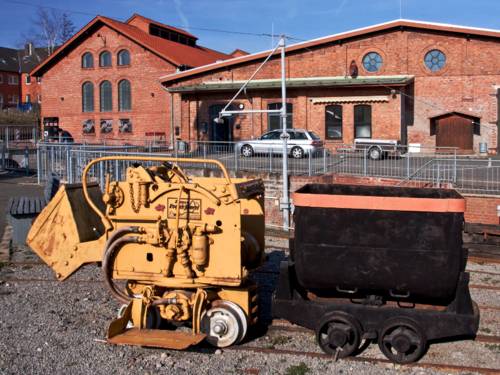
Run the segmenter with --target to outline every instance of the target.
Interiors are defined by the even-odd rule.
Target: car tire
[[[304,150],[300,147],[296,147],[298,146],[291,148],[291,156],[295,159],[300,159],[304,157]]]
[[[380,147],[376,146],[377,147],[371,147],[368,151],[368,157],[372,160],[379,160],[382,158],[383,154],[382,149],[381,151]]]
[[[245,157],[252,157],[254,153],[253,147],[247,144],[245,145],[243,145],[241,149],[241,154]]]

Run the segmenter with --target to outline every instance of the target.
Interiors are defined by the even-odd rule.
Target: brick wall
[[[10,106],[14,105],[9,102],[13,95],[17,96],[19,101],[22,99],[20,98],[21,92],[20,88],[21,86],[21,78],[19,74],[15,72],[0,71],[0,95],[2,95],[3,101],[3,107]],[[8,81],[10,76],[18,76],[19,85],[10,85]]]
[[[159,76],[174,72],[174,66],[127,38],[106,26],[101,26],[74,49],[69,51],[65,57],[42,77],[42,117],[59,117],[59,126],[70,132],[78,143],[85,139],[91,142],[103,137],[110,139],[117,138],[131,142],[145,137],[147,133],[169,133],[170,123],[170,103],[169,96],[157,81]],[[132,111],[118,112],[118,82],[123,79],[130,80],[131,86]],[[108,79],[112,85],[113,111],[103,113],[99,113],[99,84]],[[87,81],[94,83],[94,112],[82,113],[82,84]],[[117,66],[117,53],[122,49],[130,50],[131,66]],[[96,130],[95,135],[84,135],[82,131],[82,122],[89,119],[95,120]],[[112,55],[112,67],[99,67],[99,54],[104,51],[110,51]],[[94,68],[86,69],[81,68],[81,59],[84,52],[92,52],[94,61]],[[131,119],[133,126],[133,133],[119,133],[118,124],[120,119]],[[100,134],[100,119],[113,119],[113,132],[108,134]]]
[[[345,41],[337,44],[327,44],[313,48],[287,54],[287,76],[291,78],[337,76],[347,76],[350,62],[356,60],[360,76],[395,75],[405,74],[415,76],[414,88],[407,93],[416,97],[414,104],[414,119],[407,121],[408,143],[421,143],[426,146],[436,146],[436,137],[430,135],[430,118],[447,111],[472,112],[481,118],[481,135],[474,135],[473,146],[477,152],[479,142],[487,142],[491,150],[496,147],[497,106],[496,87],[500,81],[500,61],[497,57],[500,53],[500,43],[494,40],[433,32],[400,30],[386,32]],[[394,97],[390,94],[392,87],[380,87],[376,89],[292,89],[288,91],[289,100],[294,103],[294,127],[315,130],[324,140],[325,136],[324,114],[326,105],[312,104],[309,99],[315,97],[357,95],[391,95],[389,103],[373,103],[373,137],[401,139],[401,98],[399,94]],[[173,86],[191,85],[209,81],[246,80],[255,70],[260,61],[225,68],[182,79]],[[233,92],[225,94],[183,95],[188,100],[197,100],[199,110],[188,117],[177,117],[184,128],[195,127],[195,121],[207,121],[209,105],[216,103],[226,103],[232,96]],[[267,129],[267,115],[253,114],[240,119],[241,129],[234,133],[236,139],[256,137]],[[264,91],[250,90],[240,98],[246,108],[256,109],[265,108],[269,102],[279,100],[281,92],[277,89]],[[434,48],[446,53],[446,66],[441,70],[432,74],[425,66],[423,60],[426,53]],[[363,56],[370,51],[378,52],[383,58],[382,68],[376,74],[365,71],[362,65]],[[273,58],[257,75],[255,79],[280,78],[280,59]],[[352,142],[353,125],[352,102],[344,106],[344,143]]]

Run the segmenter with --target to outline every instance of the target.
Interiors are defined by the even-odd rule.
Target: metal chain
[[[129,193],[130,197],[131,205],[132,208],[135,213],[139,213],[142,203],[140,199],[141,188],[141,184],[137,184],[139,185],[139,201],[136,207],[133,183],[129,183]]]

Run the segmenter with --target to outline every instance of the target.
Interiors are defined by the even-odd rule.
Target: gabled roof
[[[33,48],[30,55],[26,49],[16,49],[0,47],[0,71],[4,71],[20,73],[25,73],[29,72],[37,65],[48,57],[48,50],[45,48]]]
[[[290,45],[286,49],[287,53],[298,51],[328,43],[339,42],[352,38],[364,36],[369,34],[388,31],[398,29],[413,29],[429,31],[464,35],[500,39],[500,30],[482,28],[468,27],[456,25],[400,19],[357,29]],[[165,84],[169,82],[188,77],[198,74],[253,61],[265,58],[272,50],[264,51],[244,56],[236,57],[222,62],[218,62],[186,71],[167,75],[160,78],[161,82]],[[278,49],[275,54],[276,56],[280,53]]]
[[[73,47],[86,38],[92,29],[104,24],[142,46],[163,59],[178,67],[182,66],[195,67],[212,63],[216,61],[230,58],[231,56],[199,45],[191,46],[175,42],[152,35],[132,25],[102,16],[97,16],[79,31],[46,60],[35,68],[31,73],[33,75],[41,75],[60,59],[65,56],[68,49]]]

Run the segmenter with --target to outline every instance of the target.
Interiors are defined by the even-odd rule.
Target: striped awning
[[[372,95],[373,96],[353,96],[331,97],[315,98],[311,98],[311,102],[314,104],[322,104],[343,103],[362,103],[385,102],[389,101],[389,95],[380,95],[376,96]]]

